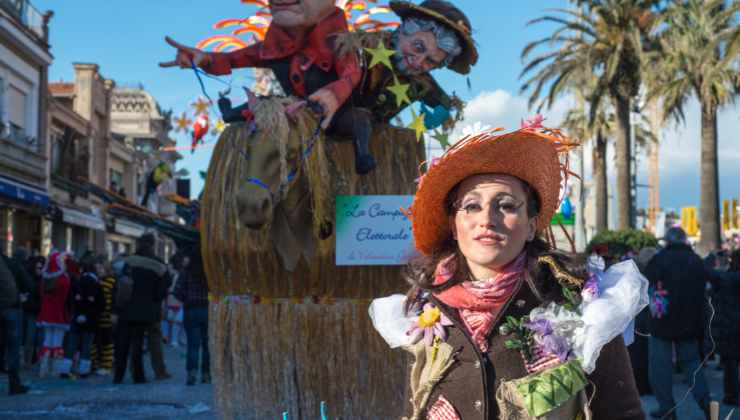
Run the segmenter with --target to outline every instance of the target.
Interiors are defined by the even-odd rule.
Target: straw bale
[[[328,418],[360,419],[385,419],[400,418],[405,400],[407,359],[405,352],[389,350],[386,343],[373,331],[367,311],[367,305],[344,301],[332,305],[304,303],[247,304],[223,301],[211,305],[210,330],[218,332],[211,335],[211,351],[216,362],[213,367],[216,390],[215,397],[218,410],[222,417],[228,419],[255,419],[280,418],[285,410],[291,419],[319,418],[321,401],[326,402]]]
[[[217,295],[225,295],[250,293],[270,297],[331,296],[349,298],[368,298],[396,291],[401,288],[398,267],[335,267],[334,262],[334,235],[320,242],[319,257],[308,263],[302,260],[292,274],[283,270],[272,247],[267,228],[255,232],[239,224],[235,196],[244,178],[246,161],[240,151],[246,151],[248,143],[272,140],[248,138],[244,125],[231,125],[222,135],[214,152],[207,177],[203,203],[201,231],[204,261],[211,291]],[[322,221],[334,221],[334,199],[335,195],[410,194],[414,192],[419,163],[423,156],[423,144],[416,141],[412,131],[386,126],[376,129],[371,145],[378,164],[376,170],[362,177],[354,173],[354,154],[351,142],[318,141],[307,161],[305,170],[289,194],[311,194],[314,209],[314,231]],[[316,183],[312,189],[297,184],[309,180]],[[267,136],[267,130],[260,130],[256,136]],[[308,124],[301,131],[312,128]]]

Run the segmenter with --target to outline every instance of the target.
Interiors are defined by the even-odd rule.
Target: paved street
[[[212,386],[199,384],[191,387],[186,386],[185,351],[183,347],[176,349],[166,346],[166,358],[167,368],[174,378],[164,381],[154,381],[141,385],[133,385],[129,375],[122,385],[112,385],[112,377],[93,376],[83,380],[64,380],[56,378],[41,380],[27,371],[23,372],[23,380],[33,388],[28,395],[9,397],[7,393],[7,381],[5,376],[0,377],[0,419],[112,419],[190,419],[203,420],[216,418],[212,402]],[[144,357],[148,380],[153,378],[147,353]]]
[[[168,369],[173,376],[170,380],[153,382],[143,385],[132,385],[129,377],[123,385],[113,385],[110,377],[93,377],[83,380],[39,379],[24,371],[24,381],[31,384],[32,390],[30,394],[17,397],[7,397],[7,383],[5,377],[0,378],[0,419],[66,419],[189,419],[204,420],[217,418],[212,401],[212,385],[185,386],[185,357],[183,348],[175,349],[166,347]],[[712,362],[705,370],[714,398],[720,401],[722,396],[722,372],[716,369],[716,363]],[[701,419],[701,413],[690,394],[678,408],[678,415],[681,420]],[[674,376],[674,394],[678,402],[685,394],[688,388],[681,376]],[[646,413],[657,407],[655,399],[650,396],[642,398]],[[722,406],[720,419],[725,419],[730,412],[731,407]],[[729,418],[740,419],[740,414]],[[147,373],[152,377],[151,371]]]
[[[688,387],[684,375],[674,375],[674,398],[678,404],[686,395],[684,402],[680,403],[677,412],[678,420],[693,420],[703,419],[702,414],[694,400],[691,394],[687,395]],[[722,385],[723,375],[722,371],[717,369],[717,362],[710,362],[704,370],[704,372],[708,381],[713,399],[721,402],[723,395],[723,387]],[[734,412],[730,415],[733,408],[737,411],[739,407],[734,407],[721,405],[720,416],[720,420],[731,419],[740,419],[740,414]],[[654,397],[650,396],[642,397],[644,407],[647,415],[651,411],[657,409],[657,403]]]

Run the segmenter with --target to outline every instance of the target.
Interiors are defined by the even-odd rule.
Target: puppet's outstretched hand
[[[334,93],[330,89],[322,88],[312,94],[307,98],[311,101],[314,101],[320,104],[324,113],[321,125],[322,129],[326,130],[329,126],[335,113],[339,107],[339,103]]]
[[[173,67],[178,66],[182,68],[190,68],[194,65],[198,67],[202,67],[207,66],[211,63],[211,59],[210,55],[196,48],[188,47],[178,43],[169,37],[165,37],[165,40],[168,44],[177,49],[176,59],[172,61],[162,62],[158,63],[160,67]]]

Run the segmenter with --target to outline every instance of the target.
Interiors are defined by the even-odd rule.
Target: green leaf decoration
[[[516,387],[517,391],[525,402],[526,407],[532,417],[539,417],[561,406],[575,396],[587,385],[585,374],[577,361],[573,360],[518,380]]]

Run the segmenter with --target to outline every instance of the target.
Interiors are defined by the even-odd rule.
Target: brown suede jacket
[[[502,380],[522,378],[527,375],[523,358],[517,350],[507,349],[505,345],[507,338],[499,333],[499,325],[509,316],[520,318],[545,302],[562,300],[562,292],[555,274],[556,269],[545,268],[551,275],[538,275],[539,281],[523,281],[499,314],[489,335],[489,350],[482,354],[472,340],[459,315],[458,310],[445,305],[433,297],[428,300],[434,304],[455,324],[448,328],[447,344],[453,346],[455,364],[434,387],[426,405],[425,411],[442,395],[453,405],[462,420],[491,420],[500,418],[496,401],[496,393]],[[629,357],[621,335],[603,348],[598,359],[595,370],[588,378],[591,383],[586,390],[589,397],[593,396],[590,406],[594,420],[636,420],[645,418],[636,386]],[[406,414],[413,412],[411,406],[407,404]],[[422,419],[427,418],[424,411]]]

